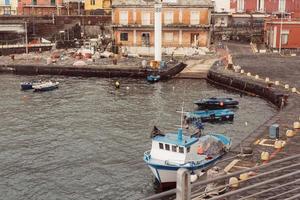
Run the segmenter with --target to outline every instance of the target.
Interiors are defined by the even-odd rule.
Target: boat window
[[[160,149],[164,149],[164,147],[163,143],[159,143],[159,147]]]
[[[191,152],[190,151],[190,147],[187,147],[187,153]]]
[[[170,145],[169,144],[165,144],[165,150],[169,150],[168,151],[170,150]]]
[[[184,148],[183,147],[179,147],[179,151],[180,153],[184,153]]]
[[[172,146],[172,150],[173,152],[177,152],[177,147],[173,145]]]

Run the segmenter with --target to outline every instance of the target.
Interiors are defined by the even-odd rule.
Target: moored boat
[[[144,160],[149,167],[156,178],[162,186],[166,185],[170,185],[176,181],[176,173],[179,168],[185,168],[189,170],[195,174],[201,174],[201,171],[206,169],[213,165],[214,163],[222,157],[222,155],[228,151],[231,145],[231,139],[224,135],[220,134],[211,133],[204,136],[196,137],[183,135],[182,128],[180,128],[177,133],[171,133],[154,135],[152,138],[152,146],[151,150],[144,153]]]
[[[29,90],[33,89],[33,85],[35,85],[41,83],[40,81],[30,81],[28,82],[21,82],[20,85],[21,86],[21,90]]]
[[[198,111],[188,112],[185,114],[186,120],[191,121],[195,120],[199,120],[199,119],[203,122],[223,121],[233,121],[234,117],[234,112],[228,109],[221,109],[217,110],[202,110]]]
[[[209,109],[224,108],[234,107],[238,106],[239,102],[231,98],[217,98],[213,97],[211,98],[207,98],[201,99],[194,101],[194,104],[198,105],[199,108],[207,108]]]
[[[147,77],[147,81],[151,83],[158,82],[160,79],[160,75],[148,75]]]
[[[34,90],[34,91],[38,92],[37,91],[43,92],[41,91],[50,91],[58,88],[59,82],[46,81],[48,82],[43,82],[39,84],[34,85],[32,86]]]

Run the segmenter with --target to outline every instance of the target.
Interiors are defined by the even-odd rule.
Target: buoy
[[[120,84],[119,81],[116,81],[115,84],[115,86],[117,89],[120,88]]]
[[[248,71],[247,76],[251,76],[251,73],[249,72]]]
[[[283,146],[283,141],[279,140],[276,140],[274,144],[274,148],[277,149],[281,149]]]
[[[279,81],[275,81],[275,85],[279,86],[278,85],[281,83]]]
[[[198,175],[196,174],[191,174],[190,177],[191,183],[193,183],[198,179]]]
[[[293,94],[294,93],[298,92],[297,91],[297,90],[294,86],[292,89]]]
[[[287,138],[288,137],[292,137],[295,136],[296,132],[295,134],[295,131],[291,130],[287,130],[286,133]]]
[[[289,85],[287,84],[286,83],[284,87],[286,88],[284,89],[289,89]]]
[[[126,89],[127,90],[131,89],[127,86]]]
[[[220,106],[224,106],[224,103],[222,102],[220,102]]]
[[[297,121],[293,123],[293,128],[296,129],[300,129],[300,122]]]
[[[245,72],[243,69],[239,72],[242,74],[246,73]]]
[[[270,155],[269,154],[268,152],[262,152],[261,155],[261,160],[265,161],[269,160]]]
[[[256,74],[255,79],[259,79],[259,75],[257,75]]]
[[[266,77],[265,82],[270,82],[270,78]]]
[[[229,180],[230,187],[235,188],[236,188],[240,185],[239,184],[238,178],[234,177],[231,177]]]
[[[239,178],[241,179],[239,180],[247,180],[249,177],[248,173],[242,173],[244,174],[240,174]]]

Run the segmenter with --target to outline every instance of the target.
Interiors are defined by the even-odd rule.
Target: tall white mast
[[[162,51],[161,53],[162,39],[162,20],[161,22],[162,14],[162,4],[161,0],[157,0],[159,1],[156,1],[154,6],[155,10],[155,23],[154,28],[155,36],[155,44],[154,42],[155,50],[155,61],[161,62],[161,57]]]

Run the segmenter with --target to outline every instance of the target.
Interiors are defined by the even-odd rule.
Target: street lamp
[[[282,42],[282,35],[283,21],[283,11],[281,11],[281,16],[280,31],[279,46],[279,54],[281,54]]]
[[[155,61],[156,61],[160,62],[162,58],[161,57],[162,51],[161,53],[162,39],[162,23],[161,19],[162,11],[162,2],[159,0],[157,1],[156,1],[154,5],[155,13],[155,24],[154,28],[155,36],[155,44],[154,42],[155,49],[154,47],[155,53]]]

